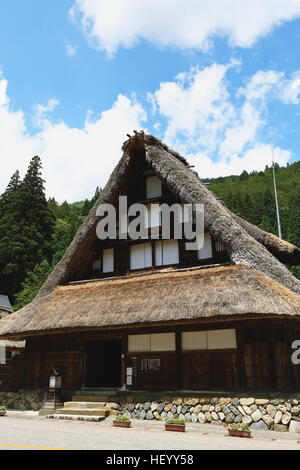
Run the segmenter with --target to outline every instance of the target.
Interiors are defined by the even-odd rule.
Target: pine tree
[[[39,264],[36,265],[33,271],[28,273],[22,285],[21,291],[15,296],[14,311],[16,311],[20,309],[32,301],[37,294],[42,285],[47,278],[51,271],[51,267],[46,259]]]
[[[4,210],[0,220],[0,284],[5,293],[12,296],[19,291],[27,273],[33,270],[36,265],[45,259],[50,262],[52,254],[52,249],[51,245],[55,219],[53,213],[49,208],[45,195],[44,182],[41,176],[41,160],[37,155],[31,161],[24,179],[20,184],[17,172],[15,173],[7,189],[1,199]]]

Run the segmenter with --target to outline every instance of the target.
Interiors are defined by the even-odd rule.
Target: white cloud
[[[189,158],[199,171],[200,177],[210,177],[240,174],[245,168],[247,171],[262,170],[271,163],[272,154],[270,145],[264,141],[265,137],[261,133],[270,122],[269,109],[268,104],[273,100],[284,102],[297,103],[300,84],[300,73],[296,73],[290,78],[286,78],[284,73],[269,71],[260,71],[250,77],[244,88],[239,89],[238,94],[230,90],[226,75],[229,68],[236,65],[231,63],[224,65],[214,64],[201,70],[195,68],[186,73],[179,74],[173,81],[161,83],[159,87],[152,95],[151,103],[157,120],[162,117],[167,121],[163,138],[169,145]],[[292,156],[291,151],[277,147],[274,156],[279,164],[285,165]]]
[[[34,109],[38,114],[41,128],[37,134],[30,133],[26,124],[25,117],[22,111],[14,111],[7,95],[7,82],[4,78],[0,79],[0,149],[1,161],[0,184],[0,193],[5,189],[12,174],[17,168],[24,175],[30,160],[36,154],[41,155],[43,166],[43,176],[46,181],[47,196],[55,197],[60,202],[66,199],[70,202],[93,196],[96,185],[104,187],[111,172],[121,156],[121,145],[126,138],[126,134],[142,127],[142,123],[146,120],[146,113],[140,104],[131,99],[120,94],[110,109],[95,117],[91,112],[87,113],[87,117],[83,128],[71,128],[64,121],[52,122],[45,114],[54,109],[57,104],[57,100],[50,100],[46,106],[39,105]]]
[[[249,100],[265,100],[278,99],[285,104],[299,104],[300,100],[299,98],[300,90],[300,70],[293,73],[290,78],[286,78],[285,73],[276,71],[269,70],[267,71],[259,71],[252,76],[248,81],[245,87],[239,90],[239,95],[244,95]]]
[[[231,46],[250,47],[261,37],[271,32],[273,28],[300,16],[300,0],[253,0],[249,2],[238,0],[187,0],[134,0],[74,0],[74,4],[70,11],[71,17],[79,21],[85,33],[97,48],[113,55],[120,46],[128,48],[134,46],[140,39],[144,39],[160,46],[173,46],[181,48],[196,48],[205,51],[211,46],[214,36],[227,37]]]
[[[281,100],[286,104],[299,104],[300,102],[299,96],[300,92],[300,71],[296,71],[298,72],[295,72],[290,80],[287,80],[281,90]]]
[[[222,159],[214,162],[207,153],[201,152],[188,155],[188,159],[191,164],[195,165],[195,169],[201,178],[207,178],[223,176],[238,175],[242,173],[245,170],[249,172],[254,171],[263,171],[266,165],[271,166],[272,164],[272,146],[264,143],[257,143],[244,153],[239,155],[235,154],[226,159]],[[274,155],[274,159],[280,166],[285,166],[292,156],[292,151],[282,149],[278,147],[273,148]]]
[[[153,101],[155,102],[160,114],[167,118],[168,123],[165,133],[166,140],[175,144],[177,135],[184,137],[188,146],[197,146],[201,143],[207,147],[210,151],[214,151],[218,145],[219,133],[223,131],[224,127],[233,116],[234,112],[233,106],[230,102],[224,79],[227,71],[231,64],[227,65],[223,65],[213,64],[212,66],[199,70],[194,68],[189,73],[182,73],[177,76],[173,82],[167,82],[161,83],[159,88],[153,95]]]
[[[68,42],[65,46],[65,48],[67,56],[71,57],[75,55],[76,55],[78,48],[78,46],[75,46],[69,43]]]
[[[221,155],[226,156],[242,152],[246,145],[255,142],[256,137],[259,130],[264,124],[260,111],[249,102],[247,100],[242,107],[240,114],[240,118],[236,121],[235,125],[226,129],[224,139],[220,146],[219,150]]]
[[[35,114],[33,118],[33,122],[37,127],[41,127],[45,125],[46,125],[47,119],[48,114],[54,111],[59,104],[59,100],[55,99],[49,99],[47,105],[37,104],[39,105],[34,106]]]
[[[263,170],[266,164],[270,166],[272,155],[270,143],[261,131],[272,124],[268,106],[271,100],[278,100],[282,105],[299,103],[300,81],[300,70],[287,78],[284,73],[271,71],[259,71],[247,80],[244,87],[236,93],[227,80],[227,73],[236,63],[220,64],[215,63],[202,69],[194,68],[175,77],[173,81],[161,83],[156,91],[145,96],[155,130],[166,143],[184,155],[193,163],[201,178],[239,174],[243,171]],[[60,201],[73,201],[92,197],[96,185],[104,187],[112,170],[121,156],[121,146],[127,134],[146,125],[148,117],[144,108],[137,100],[134,94],[130,97],[119,95],[112,107],[98,115],[88,110],[84,125],[80,128],[72,128],[62,120],[54,120],[51,114],[59,104],[58,99],[51,99],[45,104],[34,106],[34,121],[38,128],[35,134],[28,128],[23,111],[13,109],[7,91],[7,81],[0,75],[0,152],[1,158],[0,193],[4,190],[11,175],[18,168],[23,176],[33,155],[40,154],[43,162],[43,175],[46,181],[48,196],[53,196]],[[292,151],[277,146],[274,151],[275,161],[284,166],[292,157]]]

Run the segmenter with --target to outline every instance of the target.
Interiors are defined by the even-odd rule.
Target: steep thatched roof
[[[250,268],[238,271],[245,274],[238,279],[244,283],[244,287],[240,286],[240,293],[246,291],[249,304],[239,301],[240,313],[252,313],[257,307],[257,313],[292,314],[300,313],[299,305],[296,301],[300,294],[300,283],[279,260],[293,264],[299,264],[299,249],[249,224],[231,213],[201,181],[196,173],[190,169],[185,159],[152,136],[145,135],[141,132],[130,138],[123,144],[123,156],[113,172],[106,186],[89,215],[85,220],[65,254],[44,284],[34,302],[10,317],[0,322],[0,335],[43,329],[76,327],[90,321],[90,326],[104,325],[106,320],[101,317],[97,321],[94,315],[85,317],[85,313],[90,305],[101,316],[97,306],[97,299],[90,304],[87,295],[83,297],[87,303],[80,301],[80,310],[77,309],[76,290],[69,290],[75,295],[72,301],[71,294],[67,303],[57,303],[57,309],[52,310],[52,300],[56,305],[58,292],[62,292],[65,287],[56,287],[77,278],[94,255],[90,248],[96,238],[95,228],[98,221],[96,211],[99,204],[108,203],[116,204],[119,195],[126,191],[126,186],[132,177],[139,162],[145,160],[177,199],[183,203],[196,204],[204,204],[205,212],[205,226],[215,238],[221,240],[225,246],[233,264],[246,266]],[[252,275],[258,279],[259,273],[264,274],[269,283],[276,281],[276,285],[281,288],[293,298],[293,307],[272,301],[273,291],[261,291],[265,297],[258,306],[257,291],[248,282]],[[199,284],[199,294],[194,296],[194,301],[199,303],[193,307],[189,307],[188,298],[180,306],[180,315],[186,315],[182,310],[186,309],[186,314],[191,311],[200,317],[208,311],[222,311],[214,307],[217,301],[209,303],[205,310],[200,300],[203,292]],[[224,284],[228,290],[227,296],[216,289],[215,296],[219,296],[219,308],[224,298],[228,298],[227,315],[235,312],[235,303],[233,291],[237,286],[227,271],[229,278]],[[165,321],[172,315],[178,315],[169,302],[165,303],[170,307],[169,312],[160,306],[156,317],[162,319],[165,314]],[[125,305],[120,305],[117,311],[125,313],[124,323],[131,317],[126,312],[126,303],[124,299]],[[148,321],[152,317],[149,310],[145,308],[145,317],[142,311],[140,317]],[[75,316],[69,321],[70,310],[74,308]],[[116,306],[111,298],[112,316]],[[130,300],[138,303],[138,295]],[[148,295],[144,300],[145,305],[149,300]],[[266,307],[260,309],[264,301]],[[216,272],[211,271],[211,278]],[[151,298],[151,291],[147,290]],[[111,284],[102,284],[107,287]]]
[[[174,322],[198,320],[209,321],[219,318],[225,321],[234,319],[241,314],[244,318],[249,315],[278,317],[285,315],[292,317],[300,313],[300,298],[273,279],[248,267],[230,265],[180,270],[169,270],[126,277],[74,283],[57,287],[43,298],[35,301],[18,312],[1,321],[1,334],[13,337],[19,337],[46,331],[70,330],[111,327],[134,326],[163,322]]]
[[[12,309],[8,296],[2,295],[0,295],[0,319],[8,315],[12,312]]]

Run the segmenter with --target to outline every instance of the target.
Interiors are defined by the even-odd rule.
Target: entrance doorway
[[[87,342],[86,367],[86,379],[85,383],[86,387],[99,388],[115,388],[121,386],[121,365],[122,341],[118,339],[114,339],[110,340],[105,340],[91,341]]]

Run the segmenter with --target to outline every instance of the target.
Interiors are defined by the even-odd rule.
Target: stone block
[[[243,406],[248,406],[248,407],[255,403],[255,402],[254,398],[241,398],[240,400],[240,404]]]
[[[260,421],[254,422],[255,423],[251,424],[250,429],[253,430],[267,430],[269,429],[267,424],[262,420],[258,420]]]
[[[278,424],[282,421],[281,420],[283,413],[279,410],[278,410],[275,415],[274,420],[274,424]]]
[[[257,410],[252,413],[251,416],[252,419],[255,423],[262,419],[262,414],[258,408]]]
[[[269,404],[269,400],[267,399],[256,399],[255,402],[256,405],[259,406],[265,406]]]
[[[274,424],[274,431],[281,432],[286,432],[288,431],[288,427],[286,425],[280,424]]]
[[[300,433],[300,422],[292,420],[290,422],[289,428],[289,432],[291,432]]]

